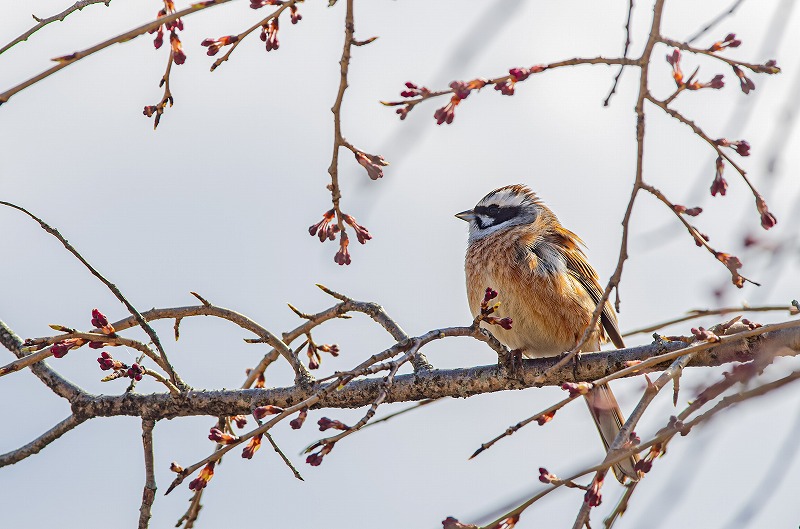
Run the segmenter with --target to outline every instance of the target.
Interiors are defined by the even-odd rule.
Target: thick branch
[[[558,385],[570,381],[594,381],[628,368],[627,376],[665,369],[688,346],[682,342],[659,342],[649,345],[620,350],[587,354],[582,357],[577,368],[567,366],[551,371],[559,358],[543,358],[524,361],[519,373],[512,376],[498,365],[442,370],[432,370],[396,377],[385,402],[402,402],[444,397],[467,397],[478,394],[537,386],[537,377],[547,372],[547,376],[539,382],[543,385]],[[167,394],[99,396],[80,399],[73,404],[74,412],[87,416],[144,416],[155,419],[200,415],[227,416],[250,413],[253,408],[269,404],[286,408],[293,406],[320,391],[325,386],[319,384],[311,386],[299,386],[283,388],[189,392],[174,398]],[[695,353],[690,366],[712,366],[749,360],[764,350],[784,349],[781,354],[797,354],[800,350],[800,321],[768,326],[768,331],[756,338],[751,335],[763,329],[723,337],[720,344],[703,343],[692,346]],[[339,391],[323,392],[313,408],[356,408],[370,405],[384,388],[382,377],[352,381]],[[632,372],[631,364],[663,354],[664,362]]]

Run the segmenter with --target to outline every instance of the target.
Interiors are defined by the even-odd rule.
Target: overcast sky
[[[251,317],[277,334],[299,324],[286,302],[311,313],[333,303],[313,285],[321,283],[356,298],[380,303],[409,335],[470,322],[462,275],[467,225],[453,217],[499,185],[529,184],[587,244],[589,257],[605,283],[617,260],[623,213],[634,178],[636,69],[626,71],[610,107],[601,107],[617,69],[599,66],[550,71],[519,84],[513,98],[485,89],[459,105],[453,125],[437,127],[432,115],[443,99],[420,104],[404,122],[377,101],[397,99],[405,81],[442,89],[452,80],[502,76],[508,69],[574,57],[620,54],[627,2],[357,1],[356,38],[381,37],[369,46],[354,48],[343,118],[344,135],[353,145],[391,161],[383,179],[373,182],[345,150],[341,158],[342,209],[368,228],[374,237],[364,247],[351,240],[352,266],[335,265],[336,244],[309,237],[307,230],[330,206],[327,175],[333,135],[331,109],[338,83],[345,5],[316,0],[301,5],[301,23],[281,22],[279,50],[267,53],[255,33],[213,74],[200,40],[240,32],[267,14],[239,1],[186,18],[182,39],[189,59],[172,70],[174,103],[155,132],[141,109],[158,101],[167,50],[154,51],[151,35],[111,47],[21,92],[0,108],[0,198],[27,207],[57,228],[140,309],[196,304],[189,291]],[[538,466],[563,476],[602,457],[601,446],[584,406],[567,407],[546,427],[529,426],[472,461],[466,459],[483,442],[564,396],[548,387],[447,401],[346,438],[320,467],[309,467],[297,452],[321,436],[314,426],[322,415],[355,423],[365,410],[314,411],[301,431],[278,425],[273,434],[306,479],[299,483],[268,447],[250,461],[228,457],[208,487],[198,527],[231,527],[256,522],[278,527],[434,528],[449,514],[469,523],[539,488]],[[745,97],[729,69],[688,56],[684,70],[700,65],[701,80],[724,72],[727,87],[682,95],[674,105],[713,136],[749,140],[753,154],[742,163],[780,221],[775,230],[762,231],[749,189],[729,170],[727,197],[708,196],[715,161],[710,148],[673,119],[648,107],[645,178],[677,203],[705,208],[696,222],[717,249],[742,256],[745,275],[764,285],[736,290],[723,266],[694,244],[670,212],[650,196],[640,195],[633,218],[630,252],[622,283],[620,323],[623,331],[721,303],[711,293],[722,287],[726,304],[785,304],[799,296],[796,247],[772,257],[744,253],[741,240],[750,232],[772,245],[794,240],[798,224],[798,137],[782,123],[797,101],[800,15],[790,2],[750,1],[698,46],[735,32],[744,44],[726,54],[756,63],[775,58],[785,74],[753,77],[758,89]],[[787,389],[672,442],[667,456],[655,464],[619,527],[726,527],[763,479],[800,410],[798,391]],[[0,471],[0,509],[7,527],[38,529],[58,518],[61,529],[134,526],[144,479],[138,418],[90,420],[35,456]],[[0,208],[2,246],[0,317],[23,338],[48,335],[50,322],[88,329],[91,309],[98,307],[114,321],[128,315],[116,299],[49,235],[20,213]],[[0,92],[49,67],[51,58],[76,51],[152,19],[161,2],[114,2],[87,7],[0,56]],[[228,323],[206,318],[183,321],[180,343],[171,341],[171,321],[156,325],[178,371],[194,388],[237,388],[266,348],[241,341],[249,335]],[[164,498],[173,459],[187,467],[214,449],[206,437],[213,418],[163,420],[154,428],[158,493],[151,527],[171,527],[186,509],[190,494],[185,484]],[[2,453],[28,442],[68,415],[70,408],[26,371],[1,379]],[[323,325],[314,335],[316,342],[340,344],[340,358],[325,357],[320,375],[347,368],[391,344],[387,335],[364,317]],[[750,527],[784,527],[796,524],[799,463],[791,450],[778,467],[788,472]],[[663,35],[684,40],[732,2],[668,0],[663,23]],[[490,364],[497,356],[481,342],[450,338],[424,350],[436,368]],[[583,495],[563,489],[523,515],[519,528],[571,526]],[[126,383],[100,383],[95,351],[82,349],[48,363],[92,393],[120,393]],[[0,41],[8,41],[31,26],[32,18],[60,12],[69,2],[49,0],[0,7]],[[654,53],[651,90],[664,98],[675,89],[662,45]],[[670,395],[663,394],[639,426],[640,436],[656,431],[673,412]],[[692,369],[683,377],[681,403],[721,375],[720,371]],[[623,408],[631,410],[645,384],[637,378],[614,384]],[[639,54],[652,7],[636,2],[633,53]],[[278,363],[267,372],[268,386],[292,385],[290,369]],[[614,502],[620,488],[608,481],[594,526]],[[768,374],[778,375],[798,362],[780,361]],[[136,355],[117,347],[113,354],[130,363]],[[137,388],[144,393],[161,389],[146,381]],[[785,313],[753,318],[778,322]]]

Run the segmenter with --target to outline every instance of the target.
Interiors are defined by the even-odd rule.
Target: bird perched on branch
[[[476,318],[481,312],[481,305],[487,287],[497,291],[501,302],[495,313],[499,318],[509,317],[514,321],[510,329],[493,326],[491,332],[509,348],[529,358],[556,356],[575,347],[587,328],[602,293],[597,274],[588,262],[579,237],[561,225],[555,214],[525,185],[511,185],[494,190],[479,201],[473,209],[459,213],[455,216],[470,223],[469,240],[465,263],[467,294],[471,312]],[[593,388],[584,396],[607,450],[619,431],[624,421],[615,397],[606,384]],[[606,302],[599,321],[582,348],[582,352],[598,351],[601,344],[611,341],[619,348],[624,347],[611,303]],[[619,481],[638,480],[639,476],[634,466],[638,458],[633,457],[614,466],[614,473]]]

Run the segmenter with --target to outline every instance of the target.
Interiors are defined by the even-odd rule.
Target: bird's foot
[[[507,370],[511,378],[520,378],[523,371],[523,354],[522,349],[515,349],[509,351],[501,360],[501,366]]]

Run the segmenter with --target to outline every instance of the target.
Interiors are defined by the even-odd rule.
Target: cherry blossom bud
[[[251,459],[254,455],[256,451],[260,448],[262,439],[262,434],[257,434],[251,438],[246,446],[243,450],[242,454],[242,458]]]
[[[434,115],[438,125],[440,125],[444,123],[448,124],[452,123],[454,119],[454,115],[455,107],[460,103],[461,99],[454,95],[446,106],[438,109]]]
[[[359,243],[364,244],[367,242],[365,241],[372,239],[372,237],[366,228],[358,224],[352,216],[345,214],[343,216],[343,220],[352,227],[353,227],[356,233],[357,239]]]
[[[712,197],[718,193],[723,196],[726,194],[727,187],[728,185],[725,179],[722,177],[724,169],[724,164],[723,159],[720,155],[716,160],[716,173],[710,189]]]
[[[271,405],[268,405],[255,408],[252,413],[255,418],[259,420],[263,419],[266,415],[272,415],[281,413],[285,410],[280,407]]]
[[[350,429],[350,427],[340,421],[336,420],[332,420],[326,417],[322,417],[318,422],[319,430],[321,431],[325,431],[329,429],[333,429],[345,431]]]
[[[334,261],[341,266],[351,264],[351,258],[348,250],[349,240],[347,234],[343,232],[340,237],[340,244],[339,251],[335,254]]]
[[[308,412],[308,408],[304,408],[300,410],[300,411],[297,417],[291,421],[290,420],[290,425],[292,429],[300,429],[307,417]]]
[[[189,489],[192,490],[198,491],[206,487],[212,478],[214,474],[214,468],[216,463],[213,461],[207,464],[201,471],[199,476],[189,483]]]
[[[761,224],[764,229],[767,230],[773,227],[778,223],[774,215],[769,211],[766,202],[760,194],[756,196],[756,201],[757,209],[761,217]]]
[[[389,165],[381,155],[371,155],[357,150],[354,154],[357,162],[367,170],[368,175],[373,181],[383,177],[383,172],[382,168]]]

